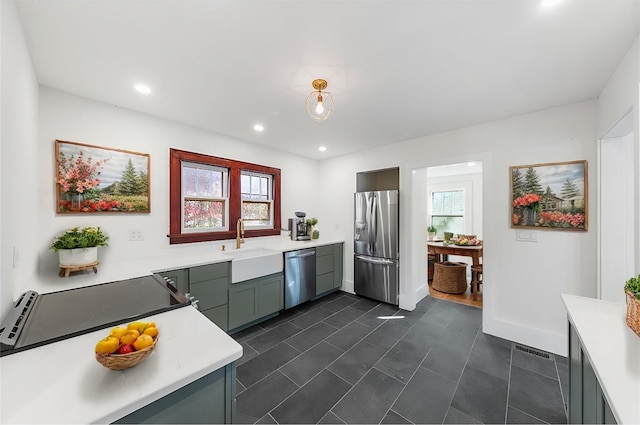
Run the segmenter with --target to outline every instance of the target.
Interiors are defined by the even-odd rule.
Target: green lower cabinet
[[[223,305],[205,310],[200,310],[200,312],[213,322],[219,327],[226,332],[228,329],[228,304]]]
[[[263,278],[260,283],[258,297],[259,297],[258,306],[259,316],[263,317],[281,310],[284,308],[284,278],[282,274],[277,274],[267,278]]]
[[[319,295],[323,293],[334,289],[334,272],[329,272],[331,273],[327,273],[320,275],[316,276],[316,295]]]
[[[236,409],[235,384],[235,363],[232,363],[185,386],[114,422],[120,424],[138,424],[142,423],[157,424],[214,424],[233,423]]]
[[[229,319],[228,323],[230,330],[238,327],[257,319],[258,317],[258,307],[257,303],[258,295],[258,282],[250,281],[234,284],[229,287]]]
[[[321,246],[316,248],[316,296],[341,288],[342,283],[343,267],[343,243]]]
[[[257,320],[263,317],[281,310],[284,308],[284,279],[282,273],[275,274],[246,281],[234,284],[230,284],[228,292],[229,300],[228,306],[229,310],[228,328],[231,330]]]
[[[343,245],[344,244],[341,243],[333,245],[334,253],[334,269],[333,273],[334,281],[334,288],[338,289],[342,287],[343,270]]]
[[[573,424],[617,424],[616,420],[587,355],[583,351],[578,335],[571,323],[569,323],[569,390],[568,423]]]

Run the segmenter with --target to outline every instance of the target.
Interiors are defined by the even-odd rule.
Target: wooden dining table
[[[434,242],[428,241],[427,246],[428,254],[433,254],[437,262],[447,261],[449,255],[472,257],[472,266],[479,266],[483,250],[482,245],[472,246],[469,245],[463,246],[452,244],[446,244],[443,242]],[[474,300],[479,287],[479,282],[477,282],[477,273],[472,273],[471,291],[474,292],[474,287],[476,288],[474,294]]]

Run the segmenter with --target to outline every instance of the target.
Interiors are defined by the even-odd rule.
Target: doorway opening
[[[458,235],[475,236],[477,240],[482,241],[482,161],[467,162],[428,167],[426,171],[426,207],[425,216],[427,224],[436,234],[427,244],[427,277],[430,296],[477,307],[483,307],[483,298],[482,283],[473,285],[474,279],[482,282],[482,255],[481,246],[473,252],[460,250],[461,255],[443,254],[436,252],[441,250],[438,245],[449,245],[451,236],[455,239]],[[435,269],[443,266],[435,263],[442,261],[456,263],[466,268],[465,281],[461,281],[450,288],[444,288],[437,281],[434,289],[433,278],[439,279],[441,275]],[[473,270],[481,272],[473,274]]]

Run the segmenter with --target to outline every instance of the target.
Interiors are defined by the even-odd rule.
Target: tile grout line
[[[480,324],[479,328],[476,332],[473,342],[471,345],[470,349],[459,377],[457,381],[453,392],[448,404],[447,413],[446,411],[445,416],[443,419],[443,424],[447,416],[451,407],[454,398],[457,392],[465,370],[471,357],[471,354],[476,343],[478,336],[478,332],[482,332],[482,324]],[[464,412],[462,413],[474,419],[480,420],[475,417]],[[425,368],[445,378],[450,379],[430,369]],[[444,334],[444,329],[443,332],[438,338]]]
[[[511,378],[513,363],[513,357],[514,345],[512,342],[511,347],[510,353],[509,370],[509,374],[507,384],[507,397],[505,409],[505,424],[507,424],[508,417],[509,403],[511,387]]]
[[[342,353],[339,357],[324,368],[322,369],[315,375],[302,385],[299,385],[292,380],[288,375],[280,369],[284,367],[305,353],[303,352],[302,351],[299,355],[292,359],[288,362],[279,367],[279,368],[275,370],[278,371],[286,377],[291,381],[298,387],[294,392],[284,399],[270,410],[267,414],[271,415],[272,412],[276,409],[283,403],[299,391],[305,385],[319,375],[322,371],[326,370],[344,381],[351,385],[348,381],[344,380],[343,378],[327,369],[330,365],[334,363],[337,359],[343,356],[348,350]],[[312,347],[305,351],[306,352],[307,351],[316,346],[322,342],[325,342],[330,345],[342,351],[344,351],[339,347],[337,347],[330,343],[325,340],[330,336],[328,336],[323,339],[319,341]],[[383,324],[387,322],[387,320],[384,321],[384,322],[380,324],[369,332],[369,333],[359,340],[358,343],[362,341],[368,335],[374,331]],[[289,338],[286,338],[288,339],[281,342],[286,344],[297,351],[300,351],[286,342]],[[344,395],[339,401],[335,403],[334,404],[327,412],[327,413],[331,411],[331,410],[337,403],[344,398]],[[345,393],[345,397],[348,394],[355,385],[355,383],[350,390]],[[343,419],[334,413],[332,414],[336,415],[341,421]],[[324,319],[320,319],[317,323],[321,323]],[[308,329],[316,325],[314,324],[305,329]],[[337,329],[335,333],[330,334],[332,335],[336,333],[341,329]],[[364,312],[360,317],[369,312]],[[355,322],[358,319],[354,319],[351,323]],[[370,311],[377,307],[378,306],[374,306]],[[296,335],[298,334],[294,334],[290,338]],[[270,376],[272,374],[270,374],[266,376]],[[266,377],[262,379],[266,379],[268,377]],[[254,384],[254,385],[258,383],[259,381]],[[260,417],[258,420],[261,419]],[[272,372],[273,373],[276,371]],[[325,415],[326,417],[326,412]]]

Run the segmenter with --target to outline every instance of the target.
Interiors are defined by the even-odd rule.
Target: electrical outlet
[[[129,241],[143,241],[144,239],[144,231],[142,230],[129,230]]]

